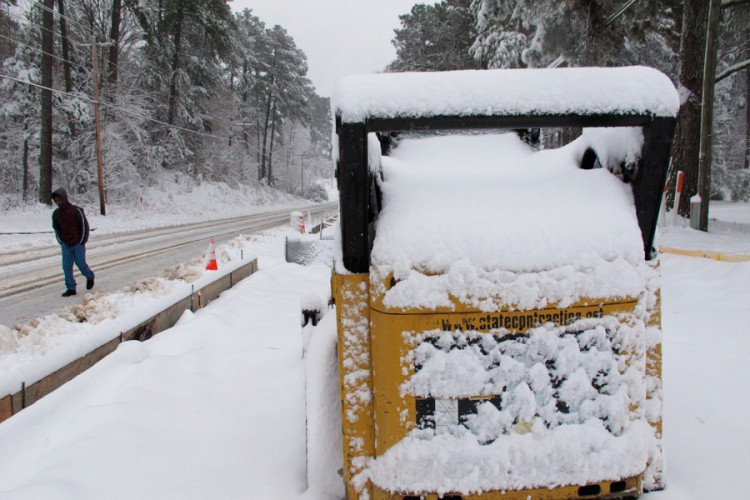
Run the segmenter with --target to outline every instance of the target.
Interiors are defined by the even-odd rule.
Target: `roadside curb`
[[[660,253],[666,253],[686,256],[706,258],[719,261],[730,262],[741,262],[750,261],[750,255],[735,253],[722,252],[698,250],[689,250],[663,246],[659,246]]]

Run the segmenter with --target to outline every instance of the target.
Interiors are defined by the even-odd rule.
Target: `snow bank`
[[[174,266],[165,270],[162,276],[144,280],[125,289],[111,294],[93,293],[86,295],[82,302],[64,308],[57,312],[11,328],[0,329],[0,395],[13,394],[21,390],[22,384],[30,385],[90,352],[183,299],[216,279],[248,263],[253,259],[252,250],[245,247],[256,237],[240,236],[216,248],[217,256],[221,266],[221,274],[205,271],[206,255],[199,256],[191,261]]]
[[[342,477],[337,473],[343,466],[341,423],[341,406],[337,357],[337,332],[335,311],[324,309],[322,321],[310,333],[310,338],[305,353],[307,430],[308,463],[307,467],[308,489],[317,494],[309,496],[313,500],[324,498],[340,498],[344,496]]]
[[[541,114],[649,114],[662,117],[675,117],[680,105],[678,93],[667,76],[652,67],[601,68],[509,69],[494,70],[374,74],[349,76],[339,81],[332,94],[332,106],[334,113],[340,115],[343,122],[364,122],[367,118],[390,117],[427,117],[445,115],[470,116]]]

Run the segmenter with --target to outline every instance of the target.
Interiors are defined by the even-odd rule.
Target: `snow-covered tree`
[[[486,67],[545,67],[560,57],[572,66],[596,65],[607,66],[634,64],[646,64],[660,68],[669,74],[675,74],[676,51],[678,40],[674,33],[678,23],[680,2],[676,0],[650,0],[637,2],[622,11],[623,1],[612,0],[472,0],[472,7],[475,17],[477,36],[471,48],[473,56]]]
[[[395,36],[392,42],[397,51],[397,58],[389,66],[389,71],[435,71],[479,68],[479,63],[470,56],[469,49],[476,36],[473,17],[470,8],[471,0],[444,0],[433,5],[416,4],[409,13],[399,16],[401,27],[395,30]]]

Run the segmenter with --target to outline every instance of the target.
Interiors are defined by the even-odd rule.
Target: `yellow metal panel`
[[[487,332],[504,328],[511,333],[523,333],[534,327],[550,322],[560,325],[570,324],[581,318],[596,318],[625,312],[630,313],[637,311],[638,300],[633,298],[613,300],[585,299],[567,308],[549,308],[532,311],[503,310],[495,312],[480,312],[454,300],[454,308],[429,311],[418,309],[389,309],[382,305],[382,286],[373,286],[367,274],[333,275],[332,288],[338,311],[339,358],[342,398],[342,423],[344,439],[344,477],[349,499],[370,498],[402,498],[410,493],[392,494],[381,490],[366,478],[367,459],[380,456],[405,437],[416,425],[416,402],[413,396],[401,393],[400,388],[414,373],[414,368],[405,360],[413,347],[413,335],[431,330]],[[542,499],[577,498],[579,485],[549,489],[545,488],[506,492],[492,491],[462,498],[475,500],[529,498]],[[660,346],[654,346],[648,353],[648,372],[660,378]],[[627,494],[638,494],[642,487],[642,476],[627,479]],[[609,489],[618,478],[600,484],[600,493],[585,498],[602,498],[613,494]],[[643,346],[631,346],[633,362],[645,364]],[[660,320],[658,300],[649,317],[649,325],[654,325]],[[424,498],[439,498],[434,494],[418,492]],[[661,421],[654,423],[660,432]],[[631,410],[639,409],[637,403]]]
[[[569,324],[580,318],[596,317],[634,310],[637,301],[574,307],[563,309],[547,309],[535,311],[506,311],[486,313],[389,314],[374,310],[370,311],[372,341],[372,381],[374,393],[374,417],[376,424],[376,438],[375,455],[380,456],[406,436],[416,426],[415,407],[415,398],[407,394],[402,396],[399,388],[414,372],[413,367],[401,364],[412,347],[409,342],[409,335],[432,330],[452,331],[456,330],[486,332],[492,329],[505,328],[512,333],[522,333],[533,327],[548,321],[558,324]]]
[[[332,292],[337,307],[338,351],[341,397],[344,463],[343,471],[348,498],[352,500],[369,496],[369,481],[360,474],[365,470],[368,458],[374,456],[371,368],[370,358],[369,293],[369,274],[339,275],[334,273],[332,279]]]
[[[646,365],[646,385],[647,389],[646,398],[650,407],[654,407],[657,412],[655,416],[649,415],[649,422],[655,429],[656,437],[659,443],[653,455],[649,457],[647,468],[651,475],[651,484],[647,486],[652,489],[664,489],[663,474],[664,460],[662,438],[662,421],[663,409],[662,390],[663,386],[662,371],[662,342],[660,341],[649,344],[647,338]],[[647,324],[648,328],[657,328],[661,336],[661,297],[660,290],[656,290],[654,303],[649,306]]]

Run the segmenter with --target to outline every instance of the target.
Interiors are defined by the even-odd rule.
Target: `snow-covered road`
[[[137,281],[160,274],[167,268],[199,256],[206,251],[209,239],[215,239],[218,244],[229,240],[239,234],[251,234],[260,230],[288,223],[290,211],[286,208],[247,216],[192,224],[100,235],[93,232],[87,247],[87,259],[90,266],[97,274],[95,291],[105,293],[121,289]],[[72,303],[82,300],[83,294],[71,299],[60,297],[63,287],[59,245],[45,245],[27,249],[4,252],[0,258],[0,323],[9,326],[43,316]],[[309,209],[312,216],[318,218],[335,210],[336,203],[327,203]],[[82,280],[76,268],[75,273],[80,284]]]

